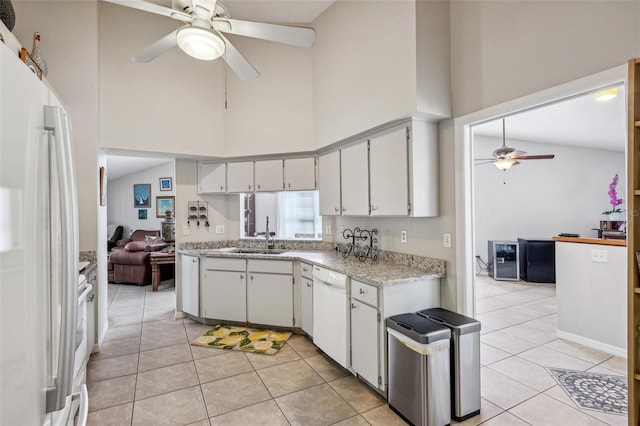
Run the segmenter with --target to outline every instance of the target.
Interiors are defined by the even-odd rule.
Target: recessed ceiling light
[[[616,87],[604,90],[595,93],[594,96],[595,100],[603,102],[606,101],[610,100],[616,97],[618,92],[617,88],[614,88]]]

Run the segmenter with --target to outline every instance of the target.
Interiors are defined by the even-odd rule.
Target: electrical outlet
[[[188,225],[184,225],[183,228],[183,235],[186,236],[190,235],[190,226]]]
[[[331,224],[327,224],[325,228],[325,234],[327,235],[331,235]]]
[[[443,244],[444,248],[451,248],[452,246],[452,235],[448,233],[445,233],[443,236]]]
[[[216,234],[224,234],[224,226],[222,225],[216,225],[215,230]]]
[[[400,236],[402,244],[407,242],[407,232],[406,230],[402,230]]]
[[[608,259],[607,252],[606,250],[595,249],[591,249],[591,261],[594,262],[604,263],[608,263]]]

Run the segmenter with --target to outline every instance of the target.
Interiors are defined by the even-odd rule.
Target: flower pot
[[[618,212],[614,213],[610,213],[607,217],[609,221],[626,221],[626,212]]]

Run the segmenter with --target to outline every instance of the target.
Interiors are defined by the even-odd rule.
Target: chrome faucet
[[[270,242],[269,220],[269,216],[266,216],[266,224],[265,243],[265,249],[267,250],[273,246],[273,242],[272,241]]]

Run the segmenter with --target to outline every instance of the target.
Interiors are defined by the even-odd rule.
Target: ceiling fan
[[[188,55],[201,60],[212,60],[222,57],[241,80],[253,80],[260,76],[258,72],[239,52],[222,33],[244,36],[302,47],[311,47],[315,40],[315,31],[310,28],[280,25],[231,19],[227,7],[217,0],[172,0],[170,8],[142,0],[105,0],[111,3],[165,16],[181,21],[184,25],[155,42],[130,60],[137,62],[149,62],[177,45]]]
[[[502,119],[502,146],[494,151],[492,152],[493,158],[489,158],[475,159],[475,165],[492,163],[499,169],[505,171],[511,167],[520,164],[520,160],[529,160],[552,159],[556,156],[554,154],[536,155],[523,155],[527,152],[515,150],[514,148],[507,147],[505,141],[505,119]]]

